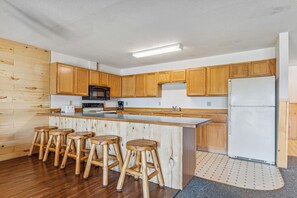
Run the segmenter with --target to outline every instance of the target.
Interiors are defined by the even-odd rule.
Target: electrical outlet
[[[207,106],[212,106],[212,103],[209,101],[207,101]]]
[[[161,106],[161,102],[159,100],[158,105]]]
[[[126,100],[125,105],[128,106],[128,102]]]

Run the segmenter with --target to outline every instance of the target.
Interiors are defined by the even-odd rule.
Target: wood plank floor
[[[53,197],[100,197],[100,198],[107,197],[142,197],[142,185],[141,180],[135,182],[133,177],[129,176],[126,177],[122,193],[116,192],[116,187],[119,176],[119,172],[109,171],[109,186],[105,188],[102,187],[102,168],[92,168],[89,179],[83,179],[82,174],[80,176],[75,176],[74,171],[74,161],[70,159],[65,170],[61,170],[53,166],[53,160],[52,162],[53,155],[50,156],[49,160],[45,163],[37,159],[37,155],[30,157],[22,157],[10,160],[0,162],[0,198],[13,197],[44,197],[48,198]],[[179,190],[168,188],[161,189],[157,184],[150,183],[149,187],[150,189],[150,196],[155,198],[158,197],[174,197]],[[84,166],[82,166],[82,173],[83,173]]]
[[[289,140],[288,143],[288,154],[289,156],[293,156],[297,157],[297,140]]]

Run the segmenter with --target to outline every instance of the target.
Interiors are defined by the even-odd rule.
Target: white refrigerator
[[[229,86],[228,109],[228,155],[235,158],[240,158],[272,164],[275,164],[276,146],[275,115],[275,76],[269,77],[244,78],[236,79],[229,79]]]

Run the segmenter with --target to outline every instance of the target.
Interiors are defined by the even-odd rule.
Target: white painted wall
[[[288,69],[288,86],[289,98],[290,102],[297,102],[297,66],[290,66]]]
[[[280,33],[279,36],[276,48],[277,64],[277,90],[278,99],[281,100],[287,100],[289,99],[288,92],[288,75],[289,55],[289,37],[288,32],[283,32],[285,33]]]
[[[183,108],[227,108],[227,97],[186,97],[186,84],[180,83],[175,83],[169,84],[162,85],[162,98],[123,98],[106,102],[106,106],[114,106],[117,104],[117,100],[123,100],[126,107],[164,107],[179,106]],[[206,66],[218,65],[239,62],[253,61],[266,59],[275,58],[275,48],[264,48],[266,49],[261,49],[236,53],[221,55],[181,61],[152,65],[122,69],[121,70],[107,66],[104,69],[110,68],[110,71],[104,70],[101,67],[100,70],[116,74],[126,75],[166,70],[183,69]],[[97,63],[53,52],[52,53],[52,62],[63,62],[87,68],[95,69],[94,67]],[[78,106],[82,103],[81,97],[73,96],[60,96],[56,95],[51,97],[51,108],[57,108],[63,105],[69,104],[69,100],[72,100],[74,105]]]
[[[162,98],[125,98],[120,100],[125,101],[125,107],[159,107],[170,108],[173,106],[178,106],[184,108],[219,108],[219,109],[223,108],[227,108],[227,97],[187,97],[186,92],[186,83],[172,83],[168,84],[162,84]],[[210,106],[206,105],[208,101]]]

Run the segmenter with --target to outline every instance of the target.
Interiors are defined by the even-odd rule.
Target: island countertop
[[[106,120],[113,121],[128,122],[141,123],[156,124],[160,125],[177,126],[183,127],[196,128],[202,125],[206,124],[211,121],[211,119],[203,118],[186,118],[176,117],[154,116],[133,115],[127,114],[117,114],[99,113],[95,114],[77,113],[41,113],[37,115],[44,116],[56,116],[61,117],[80,118],[87,119]]]

